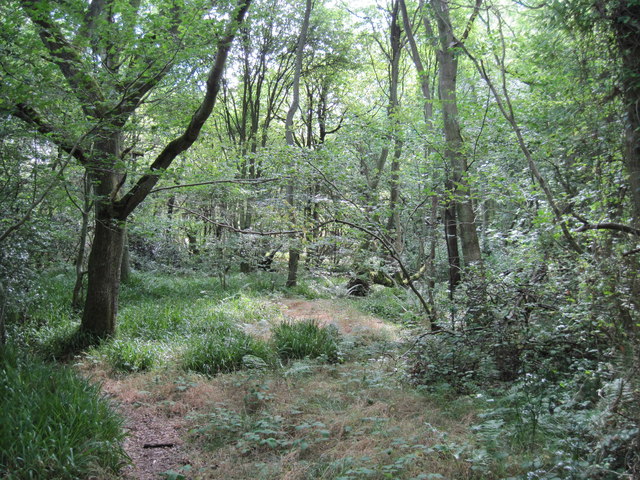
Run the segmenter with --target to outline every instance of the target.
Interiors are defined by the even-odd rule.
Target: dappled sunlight
[[[317,320],[320,325],[335,325],[341,333],[367,337],[372,337],[392,341],[400,340],[401,334],[400,327],[393,325],[378,318],[364,314],[346,303],[338,300],[331,300],[319,299],[315,300],[289,299],[284,298],[279,302],[285,316],[294,320],[305,320],[310,319]]]

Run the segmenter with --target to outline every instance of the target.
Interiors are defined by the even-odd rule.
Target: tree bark
[[[87,293],[80,330],[98,337],[106,337],[115,333],[116,320],[121,273],[122,254],[124,245],[125,220],[116,220],[113,209],[113,199],[118,193],[123,175],[114,169],[121,154],[123,134],[118,126],[112,124],[97,132],[95,140],[95,154],[88,170],[90,180],[93,184],[95,195],[95,229],[93,242],[88,261],[88,274]]]
[[[447,248],[449,271],[449,297],[452,299],[456,288],[461,280],[461,273],[460,256],[458,246],[457,224],[455,204],[452,200],[448,200],[444,207],[444,219],[445,239]],[[450,186],[448,180],[446,189],[449,190]]]
[[[124,283],[128,282],[131,274],[131,266],[129,250],[128,234],[126,230],[124,231],[123,248],[120,271],[121,269],[120,278],[121,282]]]
[[[388,222],[388,230],[393,233],[396,251],[401,254],[404,246],[399,207],[400,191],[400,162],[403,144],[397,118],[399,106],[398,89],[400,73],[400,62],[402,50],[402,30],[399,23],[400,6],[399,1],[395,1],[392,6],[390,30],[390,44],[391,48],[390,55],[391,64],[389,93],[390,97],[388,116],[391,120],[391,132],[393,139],[393,155],[390,172],[390,181],[389,200],[390,214]]]
[[[640,227],[640,65],[637,61],[640,57],[640,4],[636,2],[617,1],[617,6],[611,16],[618,47],[619,54],[622,60],[622,72],[623,96],[626,106],[625,161],[631,189],[632,209],[634,218],[632,223],[636,227]]]
[[[445,141],[445,156],[448,160],[450,165],[453,185],[452,195],[455,203],[463,256],[465,268],[481,262],[481,254],[479,241],[476,229],[475,217],[467,175],[468,168],[458,116],[457,93],[457,69],[458,63],[454,48],[456,44],[450,19],[448,0],[431,0],[437,21],[440,48],[437,53],[439,62],[439,95],[442,105]]]
[[[85,260],[87,238],[91,207],[91,184],[86,173],[83,180],[84,186],[84,201],[81,213],[82,219],[80,235],[78,252],[76,256],[75,266],[76,280],[74,286],[72,298],[72,307],[78,310],[82,307],[82,293],[84,282],[84,276],[86,272],[84,268]]]
[[[6,342],[6,337],[5,316],[6,299],[4,287],[2,282],[0,279],[0,346],[4,346]]]
[[[115,333],[119,290],[122,254],[124,238],[124,226],[122,222],[105,215],[98,215],[93,245],[89,257],[87,295],[81,325],[81,330],[99,337],[109,336]]]

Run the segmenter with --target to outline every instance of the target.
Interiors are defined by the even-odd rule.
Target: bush
[[[247,334],[235,328],[229,328],[224,331],[217,330],[211,331],[199,338],[193,340],[183,355],[182,364],[184,368],[208,375],[230,372],[241,369],[244,364],[244,357],[257,357],[267,363],[272,363],[274,355],[272,349],[264,341],[255,339]]]
[[[448,387],[459,393],[471,393],[497,380],[499,376],[493,355],[497,350],[497,343],[483,331],[481,335],[448,332],[438,335],[424,336],[418,340],[412,353],[409,374],[413,383],[421,385],[435,385]]]
[[[331,362],[338,362],[338,352],[337,331],[335,327],[320,327],[314,319],[302,322],[285,322],[278,325],[272,329],[274,345],[279,356],[284,360],[301,359],[306,357],[313,358],[324,356]]]
[[[122,429],[122,420],[111,409],[108,403],[100,395],[99,388],[80,378],[70,369],[58,365],[46,364],[31,358],[19,356],[13,348],[5,347],[0,350],[0,401],[2,408],[0,415],[0,477],[12,480],[39,478],[72,479],[96,476],[104,478],[106,472],[116,473],[128,460],[121,444],[125,436]]]

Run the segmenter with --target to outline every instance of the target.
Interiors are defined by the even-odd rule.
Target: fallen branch
[[[145,449],[158,448],[171,448],[175,446],[175,444],[173,443],[148,443],[143,445],[144,450]]]

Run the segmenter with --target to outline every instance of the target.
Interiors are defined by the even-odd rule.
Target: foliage
[[[68,368],[49,364],[18,354],[12,346],[5,346],[0,351],[1,361],[0,390],[3,408],[0,417],[0,474],[6,479],[52,478],[67,479],[86,478],[107,473],[116,473],[128,460],[121,444],[124,438],[122,420],[112,411],[111,407],[101,395],[99,388],[80,378]]]
[[[267,363],[272,363],[274,359],[273,351],[266,342],[254,338],[235,327],[226,326],[213,328],[202,336],[194,338],[192,337],[186,350],[182,356],[181,363],[184,368],[208,375],[235,371],[243,367],[245,356],[257,357]]]
[[[339,360],[339,355],[337,335],[337,328],[330,326],[321,326],[314,320],[308,320],[300,322],[284,322],[277,325],[272,329],[274,346],[281,359],[288,360],[310,358],[324,357],[330,362],[335,362]]]
[[[408,326],[419,324],[420,315],[415,311],[419,311],[419,307],[406,289],[397,288],[375,288],[371,294],[361,300],[358,304],[361,309],[376,316],[390,321]]]
[[[399,1],[367,7],[315,3],[302,65],[300,106],[289,130],[283,124],[292,95],[295,49],[303,11],[292,1],[254,0],[228,58],[215,107],[190,155],[173,160],[172,167],[148,170],[149,161],[180,132],[199,103],[216,44],[230,12],[231,2],[109,2],[48,2],[8,0],[0,5],[0,81],[0,234],[11,231],[0,247],[0,317],[11,342],[47,358],[70,359],[94,340],[78,332],[79,314],[70,307],[71,263],[78,252],[83,169],[113,176],[90,201],[107,203],[95,212],[122,212],[121,195],[133,188],[133,200],[152,192],[126,223],[134,275],[120,290],[117,336],[89,351],[91,358],[126,372],[153,370],[173,362],[208,375],[238,370],[264,373],[280,359],[292,362],[283,373],[288,380],[312,375],[318,365],[305,357],[328,359],[338,369],[345,345],[357,352],[350,361],[395,357],[394,343],[339,336],[314,322],[287,323],[273,300],[284,294],[311,299],[345,297],[347,277],[383,280],[354,304],[363,311],[410,329],[405,355],[394,365],[421,391],[453,401],[473,394],[483,409],[472,440],[462,444],[441,439],[439,451],[406,447],[393,461],[453,452],[473,467],[476,477],[585,478],[640,474],[639,443],[640,291],[638,238],[637,154],[634,118],[638,2],[580,0],[478,4],[475,17],[473,2],[405,1],[409,25],[404,25]],[[288,451],[292,425],[281,412],[261,417],[227,408],[231,442],[250,451]],[[394,478],[403,468],[353,455],[326,459],[312,474],[319,478]],[[424,332],[424,309],[412,290],[400,287],[400,264],[408,270],[441,330]],[[455,52],[434,43],[441,5],[449,4]],[[470,266],[462,231],[473,226],[480,240],[481,262]],[[285,288],[288,251],[294,245],[301,253],[297,287]],[[448,92],[440,82],[448,54],[455,53],[457,91]],[[460,147],[447,140],[445,107],[458,109]],[[398,59],[398,86],[393,88],[391,59]],[[87,247],[103,222],[88,227]],[[469,205],[472,219],[452,218]],[[101,144],[114,133],[114,152]],[[421,56],[423,72],[410,67]],[[456,93],[455,105],[440,95]],[[293,135],[293,145],[285,145],[285,132]],[[78,262],[80,279],[88,265]]]

